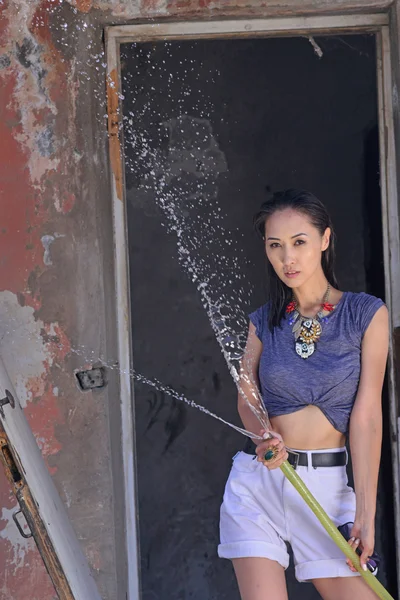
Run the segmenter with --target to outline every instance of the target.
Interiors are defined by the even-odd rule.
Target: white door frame
[[[400,325],[400,246],[398,212],[395,141],[393,119],[393,97],[389,19],[389,13],[380,12],[364,14],[343,14],[327,16],[239,19],[207,21],[182,21],[110,26],[106,28],[108,120],[110,161],[112,184],[113,225],[114,244],[118,346],[118,358],[121,371],[120,380],[120,397],[122,432],[122,448],[124,479],[127,563],[128,567],[128,600],[140,600],[140,579],[137,494],[135,461],[136,457],[135,442],[133,396],[130,374],[132,366],[131,333],[127,225],[122,142],[122,124],[120,66],[120,43],[132,42],[161,41],[169,40],[305,36],[339,33],[357,33],[372,32],[377,34],[377,79],[379,110],[382,216],[386,291],[386,301],[390,312],[391,326],[389,368],[389,388],[391,443],[393,468],[396,547],[400,546],[400,497],[399,480],[398,413],[395,372],[394,343],[394,332]],[[400,577],[399,552],[397,558],[397,573]]]

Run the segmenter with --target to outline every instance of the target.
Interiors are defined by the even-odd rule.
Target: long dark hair
[[[277,192],[261,205],[260,209],[254,216],[253,222],[255,230],[265,240],[265,224],[268,218],[277,211],[288,209],[293,209],[305,215],[313,226],[317,228],[322,236],[329,226],[332,232],[328,248],[323,252],[321,262],[324,273],[328,281],[336,289],[338,285],[334,271],[335,253],[335,237],[330,216],[321,201],[308,191],[297,189],[289,189]],[[269,305],[268,318],[268,324],[271,331],[275,327],[280,325],[285,313],[286,306],[292,297],[292,290],[284,284],[275,272],[269,260],[267,258],[267,293]]]

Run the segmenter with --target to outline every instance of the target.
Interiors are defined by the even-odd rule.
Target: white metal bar
[[[398,431],[398,415],[394,347],[393,333],[395,328],[400,326],[400,252],[398,199],[393,114],[391,57],[389,28],[384,26],[377,37],[377,75],[380,151],[380,170],[382,210],[383,244],[385,271],[385,296],[390,315],[390,348],[388,365],[389,385],[389,411],[393,472],[395,529],[396,551],[396,561],[398,581],[398,589],[400,590],[400,486]]]
[[[244,34],[249,37],[260,34],[273,35],[287,33],[325,31],[364,29],[378,29],[382,26],[388,24],[388,13],[378,13],[376,14],[368,14],[308,17],[292,17],[257,19],[202,21],[189,21],[113,26],[107,27],[107,35],[109,39],[117,39],[121,42],[136,41],[174,39],[202,37],[210,37]]]
[[[124,196],[124,187],[121,182],[116,180],[114,170],[111,168],[114,248],[114,264],[116,303],[116,310],[118,345],[118,360],[120,371],[119,377],[122,442],[121,446],[124,479],[125,533],[127,568],[127,600],[138,600],[140,595],[139,545],[138,536],[137,518],[138,510],[136,505],[137,499],[136,471],[135,456],[135,435],[133,405],[133,388],[130,375],[132,362],[130,303],[128,265],[128,243],[126,213],[126,206]],[[116,73],[119,86],[119,43],[117,37],[107,37],[107,73],[109,78]],[[121,174],[123,173],[122,156],[120,152],[114,159],[120,161]]]
[[[46,529],[74,597],[77,600],[101,600],[100,596],[79,542],[69,520],[67,513],[45,464],[41,453],[31,429],[27,421],[2,360],[0,358],[0,397],[5,398],[7,389],[14,396],[15,405],[14,409],[8,404],[3,407],[5,417],[0,417],[4,429],[12,446],[15,450],[31,493],[37,505],[42,522]]]

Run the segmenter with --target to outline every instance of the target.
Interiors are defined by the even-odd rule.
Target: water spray
[[[243,396],[264,430],[271,431],[269,418],[257,386],[252,381],[241,363],[244,347],[242,334],[235,334],[227,321],[221,302],[213,302],[210,294],[211,288],[205,276],[203,265],[193,257],[190,250],[193,246],[191,238],[184,246],[184,218],[178,205],[176,195],[167,189],[177,172],[174,168],[174,157],[170,158],[171,164],[164,164],[160,156],[152,155],[148,148],[146,153],[152,166],[151,174],[153,181],[157,181],[156,200],[159,207],[163,210],[169,232],[176,234],[177,240],[179,262],[197,288],[229,370],[240,394]],[[328,534],[354,566],[378,597],[384,600],[394,600],[371,573],[362,569],[359,558],[310,492],[289,462],[285,461],[280,468],[314,513]],[[142,376],[135,374],[138,380],[161,389],[175,398],[201,410],[233,428],[240,433],[257,440],[263,438],[230,423],[178,394],[157,382],[152,382]],[[251,402],[240,386],[241,381],[252,384],[254,402]],[[204,200],[200,195],[197,199],[198,205]],[[182,172],[180,161],[177,169]],[[169,126],[171,136],[171,123],[165,125]],[[169,149],[173,152],[176,148]],[[216,197],[211,199],[216,202]]]

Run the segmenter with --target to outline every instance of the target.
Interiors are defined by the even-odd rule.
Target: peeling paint
[[[0,295],[0,351],[22,407],[32,428],[49,470],[53,474],[57,472],[57,467],[49,463],[49,459],[61,450],[61,445],[57,439],[55,427],[64,421],[57,404],[58,391],[51,383],[50,369],[53,365],[61,363],[70,350],[70,346],[64,333],[57,323],[46,324],[35,318],[34,308],[21,303],[21,296],[4,290]],[[0,597],[11,597],[16,599],[31,598],[29,585],[33,572],[37,587],[41,590],[42,598],[50,599],[54,597],[54,590],[33,540],[21,537],[12,519],[12,514],[15,509],[15,499],[10,505],[5,496],[8,485],[1,472],[0,483],[0,498],[3,510],[0,522],[0,560],[5,561],[6,567],[0,588]],[[14,591],[13,585],[18,583],[18,597]],[[21,576],[16,577],[19,571]]]
[[[49,157],[55,153],[54,133],[51,127],[46,127],[48,128],[43,129],[37,133],[36,140],[36,144],[39,152],[41,156],[45,157]]]
[[[23,149],[29,172],[30,183],[36,190],[45,191],[46,176],[52,172],[61,174],[64,161],[69,160],[71,153],[70,144],[75,140],[75,99],[76,89],[74,63],[65,60],[51,42],[44,25],[48,24],[49,11],[61,4],[61,0],[49,3],[36,1],[12,3],[3,11],[8,23],[4,38],[8,41],[1,49],[3,53],[10,60],[4,59],[0,75],[6,82],[13,78],[12,107],[17,119],[11,134]],[[58,134],[59,106],[60,102],[68,104],[70,118],[66,121],[64,133],[69,141],[66,145]],[[55,199],[63,194],[52,194]],[[63,188],[68,190],[68,180]]]
[[[3,291],[0,295],[0,351],[6,367],[14,386],[20,403],[31,425],[40,448],[45,458],[58,453],[61,449],[61,445],[58,441],[55,432],[55,425],[65,422],[57,405],[57,399],[59,392],[53,393],[55,389],[51,384],[51,377],[50,370],[53,365],[62,363],[64,358],[70,351],[70,345],[60,326],[56,323],[46,324],[39,320],[34,318],[34,309],[29,306],[21,306],[16,295]],[[56,468],[51,468],[51,473],[55,472]]]
[[[44,264],[48,266],[53,264],[51,259],[50,252],[50,246],[57,238],[64,237],[66,236],[63,234],[55,233],[52,235],[45,235],[41,237],[41,240],[44,250],[43,260]]]
[[[35,193],[31,186],[29,178],[29,173],[25,165],[26,161],[26,155],[13,134],[15,124],[19,122],[18,112],[10,103],[7,108],[3,107],[3,117],[0,121],[0,163],[3,167],[3,173],[0,189],[1,223],[4,234],[0,236],[0,255],[2,259],[1,265],[5,275],[0,282],[0,289],[7,289],[16,293],[24,291],[29,273],[35,267],[38,258],[35,254],[35,248],[40,245],[40,229],[44,220],[44,214],[40,207],[36,208]],[[11,97],[15,82],[15,78],[11,74],[1,92],[7,97]],[[32,251],[27,252],[26,245],[31,245]],[[31,299],[27,297],[26,302],[31,304]]]
[[[92,469],[91,455],[104,461],[105,469],[90,475],[100,485],[108,479],[107,454],[108,446],[104,408],[88,396],[82,411],[74,404],[79,396],[71,367],[68,363],[71,346],[69,337],[79,321],[67,302],[63,303],[62,293],[75,278],[75,245],[69,245],[65,255],[55,254],[57,238],[72,235],[76,246],[88,243],[97,256],[96,236],[89,230],[88,236],[82,234],[82,198],[86,193],[82,171],[90,162],[104,170],[104,157],[99,146],[88,160],[86,143],[77,129],[77,99],[81,88],[84,68],[89,81],[90,68],[83,63],[79,50],[84,54],[90,18],[83,17],[88,11],[111,8],[117,13],[139,13],[139,2],[96,2],[92,0],[27,0],[4,2],[0,1],[0,87],[1,91],[0,148],[0,277],[0,351],[26,416],[50,471],[65,494],[68,507],[78,515],[81,501],[90,501],[92,491],[87,489],[86,473]],[[3,509],[0,520],[0,597],[16,600],[54,600],[56,596],[34,542],[21,538],[11,516],[16,502],[3,475],[0,471],[0,505]],[[78,524],[82,544],[90,546],[89,559],[111,589],[114,585],[111,574],[114,550],[109,510],[100,520],[107,528],[107,540],[91,537],[100,513],[108,510],[99,506],[93,514],[94,525]],[[93,426],[99,439],[90,442],[88,460],[80,475],[71,467],[70,448],[76,446],[83,447],[87,439],[87,428]],[[69,27],[70,47],[60,42],[63,26]],[[73,431],[66,422],[71,406],[74,410]],[[96,24],[98,50],[101,50],[101,28]],[[104,83],[99,93],[105,101]],[[108,489],[101,489],[107,498],[111,493]],[[104,548],[110,559],[105,561]],[[89,214],[88,227],[92,228]]]
[[[10,58],[7,54],[2,54],[4,55],[0,55],[0,70],[3,69],[7,68],[9,67],[11,63],[11,59]]]
[[[44,144],[39,141],[53,135],[49,131],[50,124],[46,123],[51,115],[57,115],[57,109],[55,104],[51,99],[46,87],[46,81],[47,71],[44,65],[44,49],[33,36],[28,28],[34,13],[35,3],[22,3],[22,10],[17,9],[9,23],[11,39],[20,39],[23,31],[23,38],[21,42],[16,41],[14,55],[10,67],[17,76],[14,92],[14,100],[19,112],[20,120],[20,131],[14,131],[15,139],[29,152],[28,164],[32,183],[38,186],[49,167],[56,170],[60,160],[54,157],[49,166],[49,154],[45,155],[46,160],[42,160],[41,148]],[[40,113],[44,113],[46,117],[43,123],[38,117]],[[18,26],[18,33],[13,31]]]
[[[45,363],[52,359],[40,334],[45,325],[34,317],[34,309],[29,306],[21,306],[16,295],[8,291],[0,292],[0,351],[10,377],[15,387],[16,392],[22,407],[26,407],[28,402],[32,400],[32,395],[26,387],[28,381],[41,380],[45,372]]]
[[[6,524],[0,524],[0,538],[6,539],[10,543],[12,550],[12,556],[10,560],[10,566],[14,567],[14,570],[21,568],[25,565],[26,553],[34,546],[34,542],[31,539],[23,538],[20,534],[13,520],[12,516],[15,511],[18,510],[18,503],[13,508],[9,509],[7,508],[3,508],[1,513],[0,520]],[[23,528],[25,532],[29,533],[29,528],[25,525]],[[24,519],[20,520],[23,524]]]
[[[9,485],[3,470],[0,470],[0,505],[2,509],[0,517],[0,564],[2,565],[0,583],[0,598],[16,600],[56,600],[57,596],[39,553],[32,538],[26,539],[20,535],[15,524],[12,520],[12,513],[19,507],[9,489]]]
[[[180,19],[192,13],[206,19],[217,14],[274,14],[295,12],[285,0],[255,2],[250,0],[34,0],[0,0],[0,84],[2,97],[0,127],[0,202],[1,218],[0,241],[0,350],[24,410],[50,471],[56,478],[92,566],[104,583],[104,598],[114,598],[114,547],[105,537],[112,538],[112,502],[96,505],[95,494],[107,499],[113,494],[104,483],[110,471],[106,422],[107,398],[102,405],[99,395],[93,403],[90,392],[81,403],[67,359],[71,349],[69,337],[85,325],[93,303],[93,290],[64,306],[60,296],[76,284],[73,248],[80,247],[79,262],[93,259],[93,271],[102,276],[101,267],[96,261],[99,250],[97,243],[105,228],[103,216],[91,216],[97,207],[92,197],[90,206],[85,205],[85,194],[94,172],[101,175],[101,183],[105,181],[106,151],[98,141],[91,146],[81,139],[91,129],[76,131],[80,124],[104,114],[105,90],[101,75],[105,65],[101,36],[105,24],[157,15]],[[56,595],[32,540],[21,539],[11,517],[15,501],[0,471],[0,564],[4,566],[0,580],[0,597],[15,600],[55,600]],[[120,165],[118,132],[110,119],[110,135],[114,135],[111,157],[118,197],[122,199],[123,179]],[[67,232],[75,244],[68,245],[69,257],[52,268],[53,244],[60,235],[53,231]],[[117,75],[114,71],[109,80],[110,115],[116,115],[118,110]],[[87,39],[93,40],[101,62],[97,68],[84,64],[89,52]],[[88,344],[104,341],[103,315],[96,315],[96,335],[87,335]],[[96,76],[101,86],[79,106],[84,115],[78,111],[77,100],[83,89],[90,89]],[[318,1],[297,0],[298,12],[310,13]],[[354,13],[372,5],[372,0],[353,1]],[[83,448],[80,474],[71,462]],[[320,1],[319,6],[328,13],[332,11],[332,3]],[[87,511],[94,524],[89,527],[81,523]],[[383,9],[388,0],[376,0]],[[93,155],[87,156],[87,147],[93,148]],[[95,135],[103,135],[101,124]]]
[[[72,193],[68,192],[63,195],[63,198],[56,197],[55,202],[55,207],[58,212],[65,214],[71,212],[76,202],[76,196]]]
[[[93,4],[93,0],[76,0],[76,5],[79,11],[87,13],[92,8]]]

